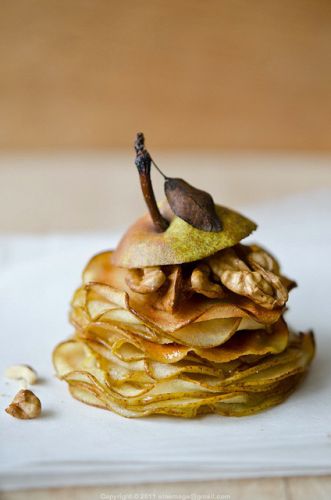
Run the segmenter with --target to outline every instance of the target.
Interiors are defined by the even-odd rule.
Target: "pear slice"
[[[113,262],[116,266],[128,268],[178,264],[196,261],[209,256],[222,249],[235,245],[254,231],[257,227],[255,223],[238,213],[230,209],[216,205],[216,212],[222,224],[223,230],[219,232],[208,232],[197,229],[173,214],[167,205],[161,203],[161,210],[166,218],[171,221],[167,230],[163,232],[157,232],[148,213],[137,220],[129,229],[122,239],[113,255]]]
[[[206,348],[191,346],[187,346],[176,343],[166,344],[161,345],[132,335],[124,334],[122,339],[113,343],[112,350],[116,356],[125,361],[140,360],[146,358],[164,364],[172,364],[182,360],[191,352],[196,353],[199,357],[215,363],[227,363],[243,356],[253,355],[262,357],[268,354],[277,354],[285,350],[287,346],[289,333],[287,326],[284,320],[279,320],[272,328],[270,332],[263,329],[238,331],[226,342],[219,346]],[[212,344],[210,333],[206,324],[204,331],[205,335],[209,341],[209,345]],[[114,336],[121,336],[116,330]],[[110,332],[109,336],[111,339],[112,335]]]
[[[253,318],[258,323],[266,325],[276,323],[283,312],[283,308],[268,310],[257,305],[245,297],[242,297],[232,294],[229,299],[210,299],[206,297],[196,295],[183,302],[180,308],[173,312],[163,311],[155,308],[160,299],[159,293],[150,293],[147,301],[145,295],[134,292],[128,287],[125,278],[128,271],[124,268],[112,265],[112,252],[104,252],[93,257],[87,265],[83,273],[83,282],[86,293],[76,292],[80,305],[83,296],[86,303],[85,307],[91,320],[121,321],[127,323],[140,321],[153,330],[169,334],[194,322],[201,322],[231,318]],[[77,328],[81,328],[80,321],[76,319],[77,313],[71,319]],[[131,312],[128,322],[125,317]],[[195,327],[202,331],[202,326]],[[247,324],[243,329],[248,329]],[[255,325],[256,329],[261,326]]]
[[[307,370],[314,355],[314,343],[312,333],[293,335],[289,346],[283,353],[268,357],[252,366],[234,368],[234,372],[224,373],[214,373],[215,365],[200,366],[196,364],[180,362],[170,366],[162,363],[149,362],[138,367],[136,363],[123,363],[115,360],[113,356],[105,359],[102,353],[96,354],[84,342],[73,340],[61,344],[54,350],[53,361],[57,376],[68,383],[70,391],[76,398],[85,403],[106,408],[127,417],[140,417],[152,414],[164,414],[185,417],[192,417],[202,413],[216,413],[239,416],[255,413],[279,403],[284,400],[295,387]]]

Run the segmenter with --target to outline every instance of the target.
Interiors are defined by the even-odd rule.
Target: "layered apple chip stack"
[[[111,252],[102,253],[92,258],[83,273],[83,283],[73,297],[70,319],[75,328],[74,337],[56,347],[54,354],[54,363],[58,377],[67,382],[72,396],[85,403],[110,410],[126,417],[141,417],[153,414],[163,414],[189,418],[208,413],[230,416],[240,416],[252,414],[282,402],[294,389],[307,371],[314,354],[313,333],[297,334],[290,332],[283,316],[290,289],[295,283],[281,275],[276,259],[258,245],[244,245],[238,242],[202,258],[182,263],[159,265],[134,266],[134,256],[126,267],[116,264],[122,260]],[[147,237],[140,261],[150,263]],[[195,244],[186,239],[185,245]]]

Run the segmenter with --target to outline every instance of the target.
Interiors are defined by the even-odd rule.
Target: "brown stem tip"
[[[136,155],[135,163],[139,174],[142,191],[149,211],[155,227],[158,232],[163,232],[169,227],[169,223],[161,214],[156,201],[151,180],[151,166],[152,160],[150,155],[145,148],[145,141],[143,133],[137,133],[136,139],[134,144]]]

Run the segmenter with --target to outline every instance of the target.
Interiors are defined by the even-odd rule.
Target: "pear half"
[[[156,231],[149,214],[146,214],[135,222],[128,230],[120,242],[112,257],[114,265],[127,268],[132,268],[178,264],[191,262],[205,258],[224,248],[230,247],[238,243],[244,238],[251,234],[257,227],[255,223],[237,212],[222,206],[216,205],[216,212],[224,228],[219,232],[208,232],[197,229],[173,214],[168,205],[164,203],[161,207],[161,212],[171,222],[167,230],[161,233]]]

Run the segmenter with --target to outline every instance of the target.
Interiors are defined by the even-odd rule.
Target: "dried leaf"
[[[215,206],[211,195],[192,186],[182,179],[176,178],[166,178],[164,187],[166,196],[169,204],[173,212],[179,217],[194,227],[201,230],[211,232],[220,232],[223,228],[219,218],[216,213]]]

